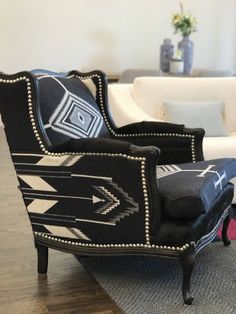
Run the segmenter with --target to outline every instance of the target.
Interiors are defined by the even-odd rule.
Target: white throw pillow
[[[187,127],[194,128],[203,128],[205,131],[205,136],[228,136],[229,134],[225,128],[223,119],[224,113],[224,102],[220,101],[203,102],[177,101],[179,102],[171,101],[165,101],[163,104],[163,120],[169,122],[179,124],[183,124]]]

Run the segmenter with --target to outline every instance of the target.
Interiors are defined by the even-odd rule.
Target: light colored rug
[[[228,247],[224,247],[222,242],[217,242],[210,245],[197,255],[196,262],[192,278],[192,294],[194,298],[194,302],[190,307],[183,304],[181,292],[182,272],[180,265],[178,261],[151,257],[86,257],[81,260],[82,263],[89,271],[123,311],[127,314],[177,314],[181,313],[188,314],[236,314],[236,240]]]

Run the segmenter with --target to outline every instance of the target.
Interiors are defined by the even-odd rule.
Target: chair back
[[[76,70],[64,75],[52,75],[40,73],[33,74],[29,72],[23,72],[13,75],[0,75],[0,110],[8,141],[11,151],[23,152],[25,151],[44,152],[49,150],[56,145],[66,142],[70,139],[77,138],[109,137],[112,123],[109,117],[107,109],[107,83],[105,75],[99,71],[95,71],[88,73],[79,73]]]

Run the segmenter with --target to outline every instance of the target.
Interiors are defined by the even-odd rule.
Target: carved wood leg
[[[228,214],[224,220],[222,228],[222,240],[225,246],[231,245],[230,244],[231,242],[229,238],[228,237],[228,233],[227,235],[229,225],[231,218],[232,214],[231,216],[231,212],[230,211],[229,216]]]
[[[45,274],[47,273],[48,265],[48,247],[40,244],[36,244],[37,253],[38,259],[38,273],[41,274]]]
[[[183,272],[182,292],[184,303],[188,305],[192,304],[193,298],[190,293],[190,284],[191,276],[194,265],[195,259],[195,255],[194,248],[192,247],[190,247],[180,255],[180,261],[182,266]]]

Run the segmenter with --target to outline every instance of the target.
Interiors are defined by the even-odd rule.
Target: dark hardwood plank
[[[107,314],[120,314],[122,312],[106,293],[77,260],[73,255],[51,250],[49,250],[49,267],[47,275],[38,275],[37,270],[37,259],[36,250],[34,246],[30,223],[19,191],[17,188],[17,181],[2,128],[0,128],[0,241],[0,312],[5,314],[60,313]]]

